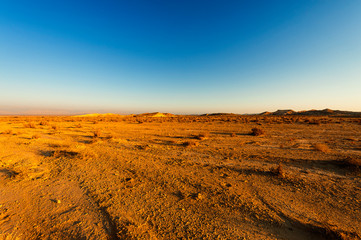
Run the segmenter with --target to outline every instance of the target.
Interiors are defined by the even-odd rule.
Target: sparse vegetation
[[[32,135],[31,139],[39,139],[41,136],[39,134],[36,134]]]
[[[71,158],[76,157],[79,153],[74,151],[64,150],[55,150],[50,152],[50,156],[57,158]]]
[[[202,133],[194,137],[197,139],[200,140],[208,139],[209,137],[209,133]]]
[[[321,120],[319,119],[306,119],[305,122],[311,125],[320,125],[321,124]]]
[[[183,142],[182,145],[186,147],[195,147],[199,145],[199,143],[195,141],[185,141],[187,142]]]
[[[12,135],[13,134],[13,130],[12,129],[8,129],[4,131],[3,130],[2,134]]]
[[[272,173],[276,176],[281,177],[279,178],[284,178],[285,176],[285,172],[283,168],[283,166],[280,162],[277,167],[272,169],[271,168],[271,173]]]
[[[99,129],[93,132],[93,137],[96,138],[100,138],[102,135],[102,133]]]
[[[251,135],[256,136],[260,136],[265,134],[264,130],[259,128],[253,128],[251,131]]]
[[[39,125],[44,126],[48,126],[49,124],[49,122],[45,121],[40,121]]]
[[[331,151],[330,149],[326,144],[322,143],[316,143],[318,144],[314,144],[314,149],[321,152],[326,153],[330,153]]]
[[[358,119],[279,116],[253,116],[213,115],[209,116],[179,116],[158,118],[134,116],[116,117],[8,117],[0,118],[0,209],[0,236],[3,225],[1,211],[6,204],[6,223],[12,226],[27,239],[35,239],[39,236],[48,236],[56,239],[54,229],[62,234],[67,231],[91,234],[83,238],[112,239],[147,239],[151,237],[166,239],[182,238],[209,239],[223,238],[228,239],[259,239],[269,236],[276,239],[292,238],[294,233],[305,239],[310,236],[315,239],[350,238],[361,234],[359,210],[361,150]],[[39,228],[33,237],[32,227],[46,224],[53,226],[49,231],[45,228]],[[319,120],[322,125],[312,126],[305,122],[306,118]],[[331,154],[322,154],[323,145],[332,148]],[[335,212],[327,216],[332,227],[323,222],[327,212]],[[315,130],[321,147],[315,148]],[[246,229],[254,229],[253,235],[245,235]],[[25,127],[24,123],[36,123],[34,128]],[[114,236],[108,235],[109,223]],[[313,219],[315,224],[309,223],[304,219]],[[70,223],[65,230],[64,219]],[[43,120],[47,125],[39,125]],[[40,205],[29,204],[35,202]],[[24,221],[18,224],[19,219]]]
[[[36,127],[35,123],[31,122],[26,122],[28,123],[24,123],[24,127],[27,128],[36,128]]]

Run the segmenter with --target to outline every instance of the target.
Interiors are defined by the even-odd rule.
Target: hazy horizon
[[[8,1],[0,3],[0,85],[2,90],[0,96],[0,114],[8,112],[12,114],[61,113],[69,114],[99,112],[131,113],[152,112],[164,112],[186,114],[224,112],[245,114],[282,109],[304,110],[329,108],[338,110],[361,111],[361,2],[357,1],[228,1],[122,1],[80,1],[74,2],[24,1]]]
[[[93,114],[95,113],[100,114],[104,114],[108,113],[124,115],[137,114],[158,112],[175,114],[176,115],[197,115],[219,113],[246,114],[259,114],[265,112],[274,112],[278,110],[292,110],[298,112],[298,111],[321,110],[327,109],[336,110],[356,112],[361,112],[360,110],[340,109],[327,108],[319,109],[312,108],[308,109],[296,109],[292,108],[274,109],[268,109],[252,112],[253,111],[245,112],[216,111],[162,111],[154,110],[150,111],[144,110],[133,110],[107,109],[71,109],[56,109],[48,108],[50,109],[40,108],[16,107],[15,108],[0,106],[0,116],[37,116],[43,115],[46,116],[69,116],[74,115]]]

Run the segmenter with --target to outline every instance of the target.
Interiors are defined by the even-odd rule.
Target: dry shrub
[[[209,138],[209,133],[202,133],[196,136],[195,135],[195,139],[202,140]]]
[[[49,124],[49,122],[45,121],[41,121],[39,124],[39,125],[44,126],[48,126]]]
[[[199,145],[199,143],[194,141],[185,141],[187,142],[183,142],[182,145],[186,147],[194,147]]]
[[[166,142],[171,145],[174,145],[178,142],[174,140],[170,140]]]
[[[231,133],[230,136],[232,137],[236,137],[237,136],[236,133]]]
[[[53,130],[59,130],[59,127],[57,125],[53,125],[51,126]]]
[[[320,125],[321,123],[322,122],[318,119],[312,119],[314,120],[310,120],[308,123],[312,125]]]
[[[95,158],[98,156],[90,149],[66,149],[62,148],[64,149],[59,149],[47,152],[46,155],[52,157],[56,158],[69,159],[81,159],[86,160],[91,158]]]
[[[277,167],[270,170],[272,174],[277,175],[275,176],[283,178],[285,177],[285,173],[283,167],[283,166],[280,162],[279,165]]]
[[[9,129],[7,131],[6,129],[3,133],[2,131],[2,134],[10,134],[8,135],[13,134],[13,130]]]
[[[318,151],[320,151],[324,153],[330,153],[331,151],[329,147],[325,144],[321,143],[318,143],[314,145],[314,149]]]
[[[36,134],[32,135],[31,139],[39,139],[41,136],[39,134]]]
[[[136,147],[141,150],[146,150],[150,148],[151,147],[147,144],[145,145],[137,145]]]
[[[110,140],[114,139],[114,136],[111,134],[106,135],[108,136],[102,137],[104,140]]]
[[[32,122],[26,122],[28,123],[24,123],[24,127],[29,128],[36,128],[35,124]]]
[[[65,150],[55,150],[50,152],[50,156],[52,156],[56,158],[72,158],[78,155],[78,152]]]
[[[97,130],[93,132],[93,137],[96,138],[100,138],[102,134],[100,130]]]
[[[251,135],[256,136],[264,135],[265,133],[263,129],[257,128],[253,128],[251,131]]]
[[[48,146],[52,148],[61,148],[68,147],[71,145],[67,145],[55,143],[49,143]]]
[[[115,138],[115,136],[111,133],[110,133],[106,136],[102,138],[106,140],[111,140]]]

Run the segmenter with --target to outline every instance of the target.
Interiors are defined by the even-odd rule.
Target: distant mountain
[[[321,110],[313,110],[315,109],[304,111],[295,111],[288,109],[286,110],[278,110],[274,112],[264,112],[259,114],[259,115],[268,116],[286,116],[290,115],[299,116],[361,116],[361,112],[344,111],[338,110],[325,109]]]

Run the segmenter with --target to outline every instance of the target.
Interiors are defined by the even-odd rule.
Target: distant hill
[[[232,116],[239,115],[241,114],[227,113],[208,113],[206,114],[202,114],[199,116]]]
[[[268,116],[285,116],[289,115],[302,116],[361,116],[361,112],[344,111],[338,110],[325,109],[321,110],[313,110],[315,109],[304,111],[294,111],[289,109],[287,110],[278,110],[274,112],[264,112],[259,114],[259,115]]]
[[[143,117],[174,117],[175,115],[169,113],[165,113],[155,112],[153,113],[145,113],[136,115],[136,116]]]

